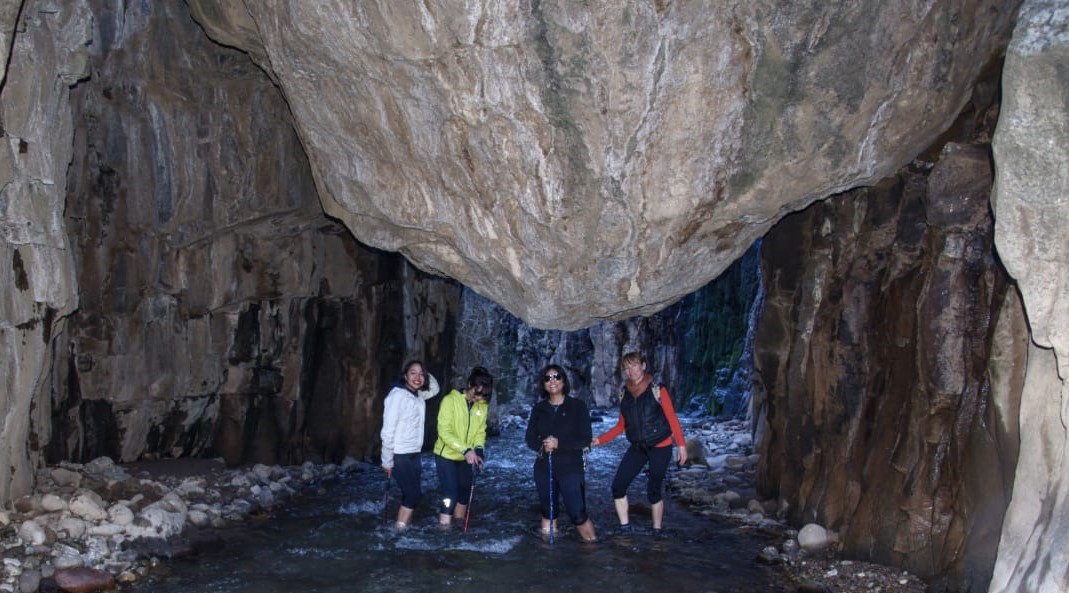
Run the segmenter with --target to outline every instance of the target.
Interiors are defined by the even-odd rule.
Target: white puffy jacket
[[[434,376],[427,373],[427,390],[418,391],[418,395],[401,386],[395,387],[389,392],[385,400],[384,409],[383,426],[380,434],[382,443],[382,467],[392,469],[394,454],[417,453],[422,449],[426,410],[426,401],[439,393],[439,386]]]

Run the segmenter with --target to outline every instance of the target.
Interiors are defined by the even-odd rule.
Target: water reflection
[[[398,534],[383,526],[383,496],[385,481],[377,467],[349,476],[323,496],[306,496],[268,520],[226,530],[217,544],[193,557],[172,561],[166,571],[138,585],[138,590],[163,593],[296,592],[473,592],[562,593],[574,591],[624,593],[755,593],[781,590],[773,570],[754,561],[757,551],[769,543],[735,529],[731,524],[693,515],[666,499],[665,536],[655,537],[650,533],[648,507],[634,505],[632,523],[638,527],[636,534],[618,534],[608,485],[624,446],[623,439],[594,450],[588,458],[588,501],[601,541],[593,544],[584,543],[564,516],[560,522],[561,532],[552,546],[538,534],[538,509],[531,476],[532,453],[522,446],[522,431],[512,430],[490,440],[487,470],[477,479],[468,532],[460,524],[442,532],[435,517],[436,482],[430,455],[423,460],[425,496],[408,531]],[[640,475],[629,493],[633,501],[644,501],[645,478]],[[399,495],[394,487],[388,514],[395,513]]]

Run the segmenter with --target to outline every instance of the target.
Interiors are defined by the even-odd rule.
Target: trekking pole
[[[467,534],[469,520],[471,515],[471,511],[475,487],[475,480],[478,472],[476,464],[471,464],[472,474],[472,481],[465,517],[463,533]]]
[[[549,543],[554,545],[554,503],[553,480],[553,455],[551,450],[548,454],[549,491]]]
[[[383,508],[383,524],[384,526],[388,525],[388,508],[389,504],[390,484],[391,474],[387,471],[385,486]]]

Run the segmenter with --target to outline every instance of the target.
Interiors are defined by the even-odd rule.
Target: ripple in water
[[[767,593],[779,591],[770,568],[755,562],[757,552],[770,542],[723,522],[693,515],[666,500],[665,526],[669,537],[654,537],[650,534],[644,475],[637,478],[629,493],[638,534],[617,534],[609,484],[625,445],[622,438],[597,450],[588,457],[588,504],[601,541],[593,545],[582,542],[565,514],[560,521],[561,533],[552,546],[537,534],[538,513],[531,473],[533,454],[522,445],[522,432],[514,430],[490,440],[487,471],[478,477],[468,533],[458,524],[446,532],[438,528],[434,505],[437,494],[432,455],[426,454],[423,466],[424,497],[411,528],[399,534],[383,526],[383,473],[375,466],[348,476],[323,496],[308,495],[280,511],[269,521],[229,528],[221,534],[221,544],[194,556],[169,562],[168,569],[137,584],[135,591],[161,593],[313,592],[322,593],[382,592],[475,593],[566,593],[571,591],[625,593]],[[394,485],[387,514],[392,522],[399,502],[399,493]]]

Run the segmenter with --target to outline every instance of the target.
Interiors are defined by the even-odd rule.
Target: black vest
[[[671,427],[660,403],[654,394],[654,389],[660,390],[660,386],[655,383],[651,383],[644,393],[635,399],[625,387],[623,396],[620,403],[620,411],[624,419],[626,435],[629,442],[646,447],[653,447],[671,435]]]

